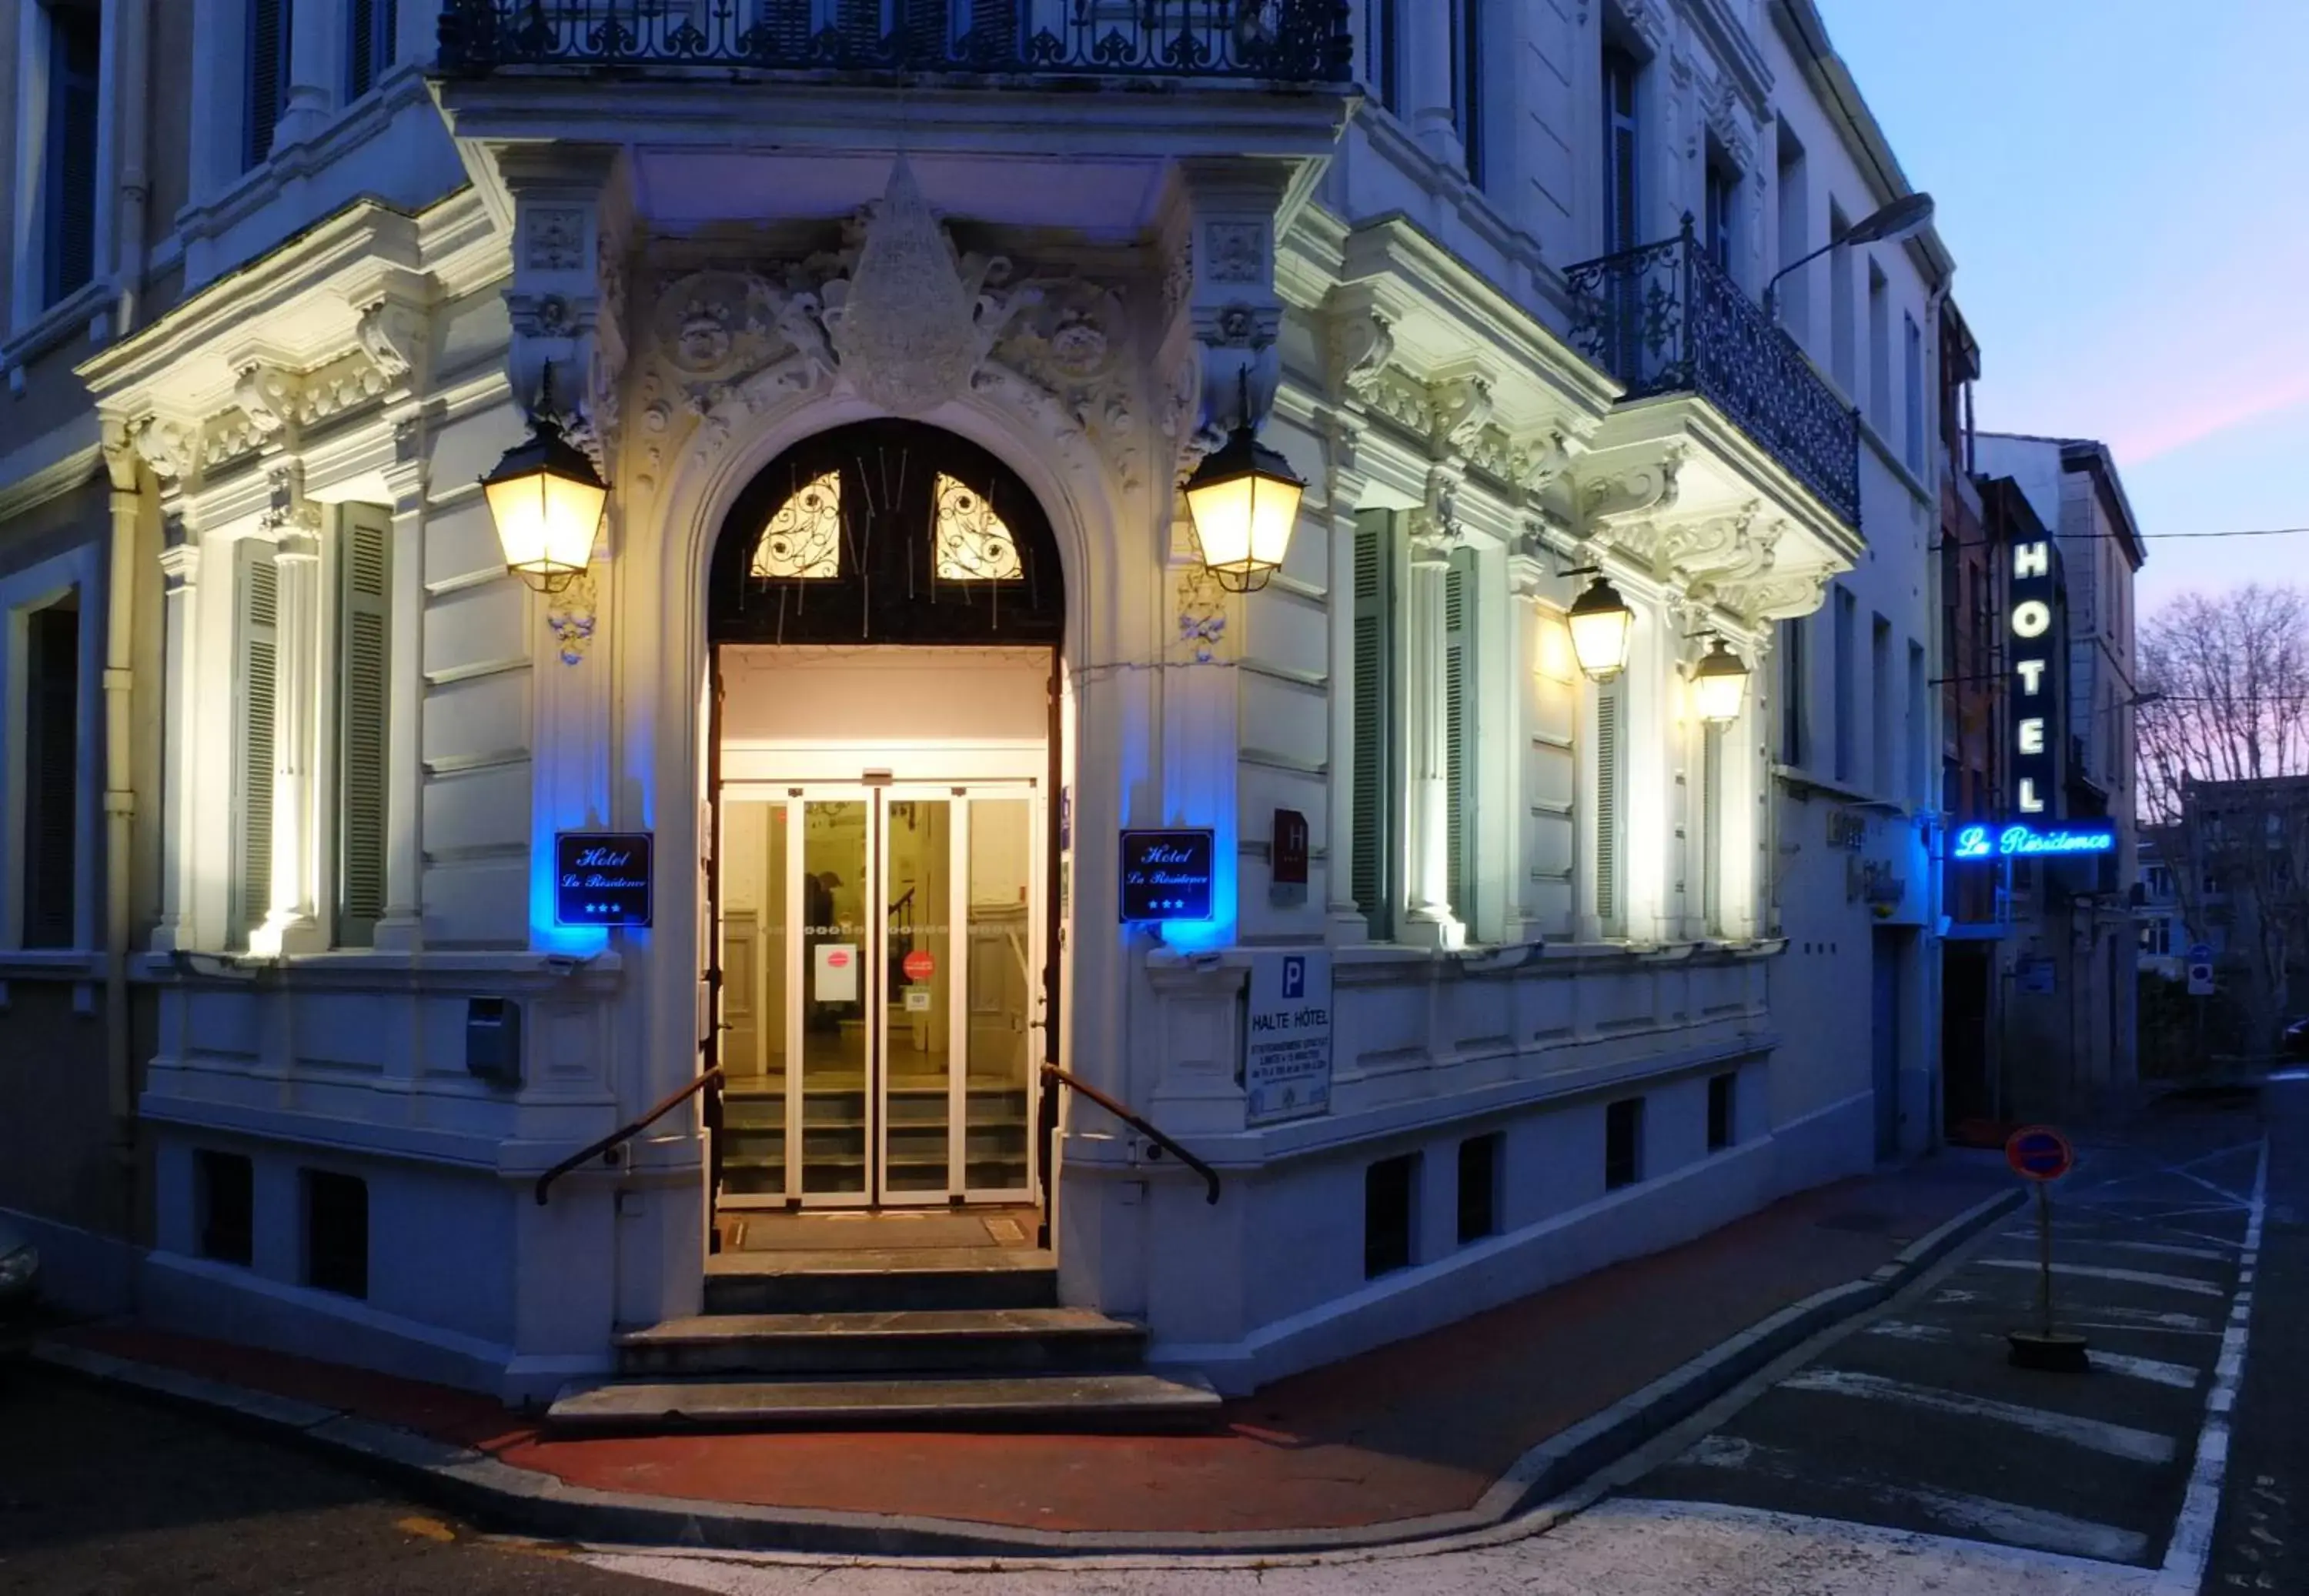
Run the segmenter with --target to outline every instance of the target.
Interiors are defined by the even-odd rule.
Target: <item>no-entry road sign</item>
[[[2015,1172],[2032,1181],[2047,1182],[2062,1178],[2072,1169],[2074,1159],[2071,1146],[2061,1133],[2048,1126],[2036,1126],[2015,1130],[2004,1146],[2008,1163]]]

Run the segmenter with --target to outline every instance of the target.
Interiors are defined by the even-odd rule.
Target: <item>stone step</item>
[[[672,1320],[617,1337],[618,1372],[627,1377],[742,1374],[829,1376],[989,1372],[1115,1371],[1137,1367],[1146,1338],[1143,1327],[1080,1307],[703,1316]]]
[[[798,1249],[714,1254],[706,1260],[703,1309],[710,1316],[992,1310],[1058,1307],[1055,1257],[1047,1250],[1016,1247],[923,1247],[865,1250]]]
[[[549,1410],[547,1424],[560,1434],[653,1433],[694,1429],[853,1428],[890,1428],[956,1430],[1141,1431],[1202,1428],[1217,1417],[1222,1399],[1201,1378],[1123,1373],[866,1380],[715,1380],[612,1383],[567,1387]]]

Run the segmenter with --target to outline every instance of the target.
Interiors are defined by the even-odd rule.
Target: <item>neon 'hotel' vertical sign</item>
[[[2057,673],[2054,669],[2054,587],[2049,539],[2042,537],[2013,544],[2010,621],[2013,640],[2014,815],[2024,819],[2050,814],[2052,795],[2057,791],[2057,739],[2060,722]]]

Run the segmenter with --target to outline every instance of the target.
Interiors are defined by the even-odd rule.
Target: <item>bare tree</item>
[[[2177,826],[2181,857],[2173,861],[2176,888],[2192,934],[2204,936],[2218,918],[2229,932],[2229,954],[2243,973],[2248,1028],[2259,1046],[2269,1046],[2289,999],[2291,966],[2309,951],[2309,595],[2296,588],[2252,585],[2219,597],[2186,594],[2146,621],[2139,639],[2140,680],[2147,700],[2138,709],[2139,788],[2145,821]]]

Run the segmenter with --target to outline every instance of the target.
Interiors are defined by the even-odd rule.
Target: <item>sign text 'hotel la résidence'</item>
[[[651,927],[653,905],[652,833],[557,833],[555,854],[555,922],[562,927]]]
[[[1213,917],[1214,832],[1208,830],[1123,831],[1120,834],[1120,919],[1125,923],[1155,921],[1206,921]]]
[[[2012,544],[2009,618],[2011,654],[2010,720],[2012,729],[2012,820],[2039,825],[2057,814],[2059,751],[2064,729],[2057,654],[2061,639],[2054,623],[2055,598],[2050,537],[2039,536]]]

